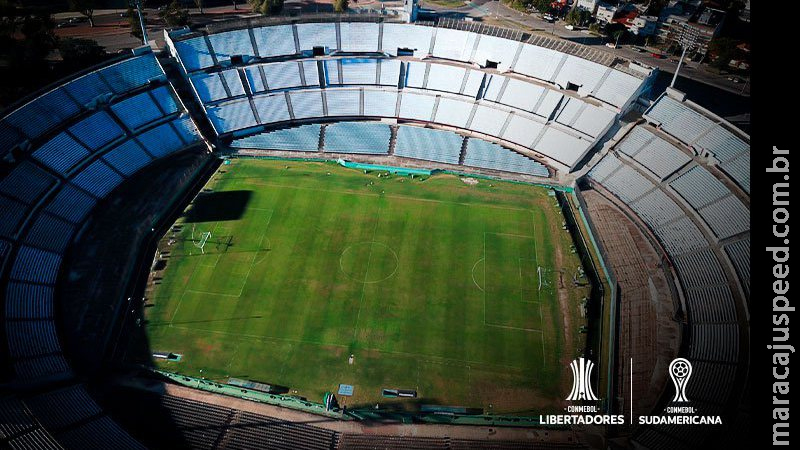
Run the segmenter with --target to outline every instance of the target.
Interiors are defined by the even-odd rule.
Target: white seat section
[[[268,124],[278,122],[286,121],[290,120],[290,116],[285,96],[283,93],[257,96],[253,97],[253,103],[262,124]]]
[[[301,23],[303,24],[296,24],[300,51],[310,51],[316,46],[324,47],[330,51],[337,51],[336,30],[336,24],[332,23]]]
[[[502,103],[529,112],[533,112],[540,98],[548,90],[543,87],[515,79],[509,79],[499,103]]]
[[[678,274],[685,288],[695,288],[710,285],[727,283],[727,280],[716,256],[711,249],[706,248],[697,252],[673,258],[678,270]]]
[[[570,127],[592,137],[599,137],[603,135],[610,129],[617,117],[616,113],[607,109],[587,104],[587,105],[573,123]]]
[[[724,247],[725,251],[733,264],[738,275],[739,279],[742,284],[746,294],[750,295],[750,275],[751,273],[750,238],[748,238],[729,244]]]
[[[749,152],[750,148],[749,144],[726,129],[718,125],[713,127],[710,131],[695,142],[694,146],[711,153],[719,160],[724,162],[732,159],[744,153]]]
[[[593,92],[599,82],[602,78],[606,71],[607,67],[572,55],[568,55],[566,60],[560,71],[556,74],[554,82],[565,89],[569,82],[578,86],[578,93],[583,96],[588,95]]]
[[[227,31],[222,33],[212,34],[208,36],[210,42],[219,62],[223,62],[231,59],[233,55],[251,56],[255,56],[255,52],[252,45],[249,32],[246,28],[242,30],[237,30]]]
[[[258,66],[252,66],[243,68],[251,93],[257,93],[266,91],[266,87],[262,78],[260,70]]]
[[[751,178],[750,173],[751,169],[750,156],[750,152],[748,151],[735,158],[724,162],[719,165],[719,166],[729,177],[749,195],[750,193]]]
[[[629,204],[629,206],[652,228],[657,228],[672,220],[684,215],[684,211],[667,195],[661,189],[656,189],[645,195],[639,199]]]
[[[691,161],[690,157],[668,142],[656,136],[636,154],[633,158],[662,180],[664,179]]]
[[[671,256],[675,256],[708,247],[708,242],[702,233],[692,220],[685,215],[674,221],[653,230],[658,237],[664,247]]]
[[[615,172],[613,176],[607,177],[603,182],[605,187],[627,204],[631,202],[656,187],[653,183],[629,166],[624,164]]]
[[[404,157],[450,164],[458,164],[463,141],[463,137],[453,132],[410,126],[398,126],[394,155]]]
[[[326,85],[338,85],[342,84],[341,75],[339,69],[339,64],[338,60],[328,60],[324,61],[323,65],[325,72],[325,81]]]
[[[340,22],[341,50],[345,52],[371,52],[373,53],[378,51],[379,27],[379,23],[359,22]]]
[[[388,154],[391,136],[391,130],[389,126],[385,124],[375,123],[363,123],[341,122],[326,126],[324,134],[324,152],[347,153],[374,154]]]
[[[396,106],[398,95],[397,91],[388,91],[365,89],[364,92],[364,115],[374,117],[395,117]]]
[[[233,97],[241,95],[246,95],[242,84],[241,79],[236,69],[232,69],[221,72],[221,74],[227,84],[231,94]]]
[[[243,138],[234,140],[230,145],[235,148],[291,151],[318,152],[321,125],[317,124],[310,124],[293,128],[283,129],[265,133],[261,133]]]
[[[612,70],[600,86],[596,88],[592,96],[622,109],[628,101],[634,96],[642,84],[642,80],[636,77],[616,70]]]
[[[546,119],[550,119],[556,109],[564,98],[563,94],[554,90],[547,89],[544,97],[534,113]]]
[[[573,97],[566,97],[561,103],[559,108],[556,112],[554,119],[557,122],[569,127],[573,121],[577,119],[583,109],[587,104],[580,100]]]
[[[474,33],[444,28],[438,28],[436,33],[432,56],[439,58],[462,61],[466,62],[469,61],[478,35]]]
[[[462,94],[468,96],[475,98],[478,94],[482,81],[483,83],[484,74],[482,71],[473,69],[469,70]]]
[[[715,126],[713,121],[690,108],[690,107],[664,94],[645,113],[645,118],[660,125],[664,131],[687,144],[692,144],[701,134]]]
[[[618,143],[616,144],[615,149],[620,152],[631,157],[633,157],[640,152],[649,141],[656,137],[653,133],[642,127],[636,126]]]
[[[441,97],[436,111],[435,122],[461,128],[465,128],[474,104],[471,102]]]
[[[431,90],[444,91],[459,94],[463,80],[466,75],[466,69],[460,67],[438,64],[432,64],[430,67],[426,89]]]
[[[469,128],[475,131],[489,135],[499,137],[502,128],[509,114],[509,112],[494,108],[483,104],[479,104],[476,110]]]
[[[189,72],[214,66],[214,60],[203,36],[178,41],[173,44],[186,71]]]
[[[531,147],[534,141],[545,127],[545,125],[521,114],[514,114],[509,121],[507,126],[501,137],[506,140],[527,147]]]
[[[711,228],[716,236],[722,239],[750,230],[750,212],[744,204],[739,199],[734,196],[729,196],[714,202],[698,210],[699,213],[703,219]]]
[[[435,102],[435,97],[430,95],[418,94],[407,90],[402,93],[399,117],[409,119],[424,121],[431,121],[433,113],[433,109]]]
[[[278,25],[272,26],[253,28],[253,33],[260,57],[273,57],[291,55],[298,53],[295,44],[291,25]]]
[[[398,48],[409,49],[413,51],[415,57],[420,58],[428,55],[430,48],[434,28],[425,26],[414,26],[412,32],[409,32],[408,25],[392,23],[383,23],[382,50],[383,52],[396,57]]]
[[[573,167],[588,152],[592,145],[592,141],[573,136],[552,127],[548,127],[534,149],[535,150],[546,155],[551,158],[564,164],[569,167]]]
[[[491,75],[487,74],[486,81],[484,86],[483,99],[490,101],[496,102],[500,103],[500,97],[504,83],[506,78],[502,76],[498,75]]]
[[[360,116],[360,91],[356,89],[326,89],[325,93],[328,110],[328,116]]]
[[[690,203],[694,209],[698,209],[704,206],[716,201],[729,193],[729,189],[720,181],[704,168],[700,166],[696,166],[678,177],[671,182],[670,186],[683,197],[686,201]]]
[[[381,85],[398,87],[399,82],[401,67],[401,62],[397,60],[382,59],[379,63],[380,69],[380,74],[378,82]]]
[[[220,134],[257,125],[257,123],[249,102],[246,98],[206,107],[206,111],[209,118],[217,133]]]
[[[341,83],[347,85],[373,85],[376,83],[377,71],[377,60],[374,59],[356,58],[341,59],[342,78]],[[336,60],[326,61],[329,73],[336,70]],[[395,86],[398,80],[395,80]]]
[[[510,40],[487,35],[481,35],[472,61],[485,67],[487,61],[491,61],[497,63],[498,70],[505,70],[509,69],[514,60],[518,48],[521,43],[517,41]]]
[[[405,86],[419,88],[424,88],[425,75],[426,69],[428,64],[419,62],[410,62],[406,65],[405,82]]]
[[[469,166],[518,173],[533,175],[541,177],[548,177],[549,173],[546,167],[540,163],[524,156],[495,144],[478,139],[472,138],[468,139],[466,152],[463,164]]]
[[[545,81],[553,81],[561,61],[565,55],[553,50],[528,44],[525,44],[513,69],[515,72],[530,76]]]
[[[589,177],[602,184],[604,180],[622,165],[622,162],[617,158],[610,154],[608,154],[601,159],[588,173]]]
[[[322,93],[318,90],[313,90],[311,91],[291,91],[290,96],[290,100],[295,119],[324,117]]]
[[[293,61],[284,62],[265,64],[261,66],[268,84],[270,90],[284,89],[288,88],[299,87],[303,85],[300,75],[300,67],[297,62]]]

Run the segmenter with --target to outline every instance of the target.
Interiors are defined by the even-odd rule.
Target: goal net
[[[204,255],[204,248],[208,240],[211,236],[211,232],[209,231],[210,232],[205,232],[201,233],[199,240],[194,242],[195,247],[199,248]],[[192,240],[194,241],[194,229],[192,235],[193,233]]]

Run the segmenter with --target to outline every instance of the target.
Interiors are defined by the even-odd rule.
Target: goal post
[[[211,234],[210,230],[209,232],[203,232],[200,237],[200,240],[194,244],[195,246],[196,247],[200,249],[202,254],[204,254],[204,247],[211,235]]]

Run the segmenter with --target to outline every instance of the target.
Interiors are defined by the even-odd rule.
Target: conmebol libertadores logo
[[[683,358],[676,358],[669,364],[669,374],[675,386],[675,395],[672,402],[688,402],[685,392],[687,384],[692,373],[692,366],[690,362]]]
[[[580,358],[573,360],[570,366],[573,376],[573,384],[571,392],[566,400],[570,401],[587,400],[598,400],[594,394],[591,387],[591,372],[594,366],[593,362],[580,357]]]

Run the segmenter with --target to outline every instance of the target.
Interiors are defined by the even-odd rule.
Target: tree
[[[567,23],[576,26],[583,26],[588,22],[591,17],[591,12],[588,11],[581,8],[574,8],[569,11],[565,19]]]
[[[738,41],[727,37],[719,37],[710,41],[708,45],[708,52],[712,55],[713,59],[711,65],[720,69],[726,69],[730,61],[736,57]]]
[[[334,5],[333,3],[334,11],[338,13],[343,13],[347,11],[349,6],[349,0],[334,0]]]
[[[69,5],[71,10],[74,11],[79,12],[83,15],[89,19],[90,27],[94,27],[93,15],[96,1],[94,0],[69,0]]]
[[[168,7],[159,12],[159,15],[169,27],[174,27],[187,25],[189,22],[189,13],[187,9],[183,8],[177,0],[173,0],[168,6]]]
[[[248,0],[248,2],[251,6],[254,12],[258,12],[264,15],[268,16],[279,15],[283,8],[284,4],[284,0]]]
[[[531,6],[541,13],[546,13],[550,12],[552,8],[551,4],[551,0],[534,0],[531,2]]]
[[[65,70],[70,71],[74,71],[97,64],[103,60],[108,56],[104,48],[99,45],[96,41],[88,39],[74,38],[66,38],[59,41],[58,48],[62,58]]]
[[[201,14],[203,14],[204,0],[194,0],[195,5],[198,7],[200,15]],[[174,0],[173,3],[176,3]]]

